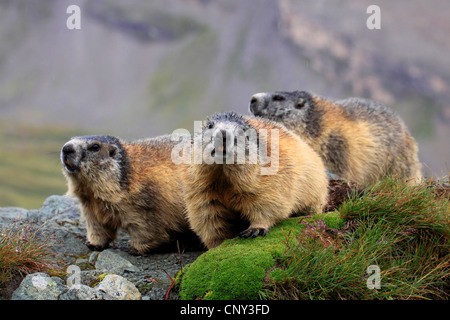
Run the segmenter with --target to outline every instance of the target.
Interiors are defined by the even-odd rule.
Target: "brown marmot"
[[[415,140],[410,134],[406,126],[399,116],[387,107],[379,103],[361,98],[352,98],[336,101],[332,101],[305,91],[259,93],[252,96],[249,105],[250,111],[255,115],[282,123],[301,137],[320,155],[328,171],[348,180],[361,184],[374,181],[387,174],[404,177],[415,183],[421,179],[421,165],[418,159],[418,148]]]
[[[327,193],[327,180],[324,167],[320,158],[310,147],[297,136],[282,125],[262,118],[242,116],[232,112],[211,116],[203,127],[201,134],[194,136],[194,148],[197,141],[203,155],[214,157],[214,161],[190,162],[185,171],[184,194],[189,222],[192,228],[208,248],[216,247],[224,240],[235,236],[248,237],[264,236],[272,226],[294,214],[309,214],[321,212],[326,203]],[[245,155],[244,161],[238,158],[238,154]],[[256,148],[258,153],[257,158],[253,153]]]
[[[168,136],[164,136],[131,142],[125,142],[111,136],[82,136],[73,138],[62,147],[61,160],[64,166],[63,172],[68,182],[68,194],[76,197],[80,200],[82,208],[82,216],[86,219],[88,247],[93,250],[102,250],[115,238],[117,229],[121,227],[129,232],[131,239],[131,252],[142,254],[151,250],[155,250],[174,239],[191,233],[185,214],[185,208],[182,195],[179,168],[171,159],[171,150],[176,143]]]

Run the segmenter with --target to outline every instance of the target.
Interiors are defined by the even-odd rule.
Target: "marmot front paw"
[[[104,245],[95,245],[91,244],[88,240],[85,244],[91,251],[102,251],[108,248],[109,247],[109,243],[107,243]]]

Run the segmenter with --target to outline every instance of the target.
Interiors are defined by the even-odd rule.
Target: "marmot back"
[[[171,151],[176,142],[171,141],[170,136],[165,136],[131,142],[126,142],[112,136],[83,136],[73,138],[62,147],[61,160],[64,166],[63,172],[68,182],[68,194],[77,197],[81,202],[82,214],[86,221],[88,246],[92,249],[100,250],[108,246],[115,238],[119,226],[128,231],[131,237],[131,247],[139,253],[155,250],[175,239],[183,239],[192,235],[185,214],[185,207],[182,197],[179,167],[171,161]]]
[[[247,237],[255,237],[259,235],[265,235],[272,226],[294,214],[311,214],[321,212],[326,203],[328,182],[326,178],[325,169],[319,156],[301,139],[282,125],[265,119],[254,117],[244,117],[232,112],[211,116],[203,127],[202,135],[194,137],[194,146],[197,141],[204,157],[213,156],[215,161],[192,162],[186,165],[184,181],[184,192],[189,222],[192,228],[208,248],[213,248],[226,239],[236,236]],[[259,154],[251,162],[252,154],[256,150]],[[247,156],[244,160],[238,158],[239,153]]]
[[[249,107],[254,115],[280,122],[303,138],[322,158],[326,167],[330,172],[360,184],[374,181],[389,173],[401,177],[417,182],[421,179],[421,165],[418,159],[418,148],[416,142],[409,132],[406,126],[397,114],[387,107],[371,100],[359,98],[352,98],[336,101],[332,101],[304,91],[259,93],[252,96]]]

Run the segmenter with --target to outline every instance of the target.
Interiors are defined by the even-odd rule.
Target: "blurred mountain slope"
[[[64,181],[58,164],[48,172],[39,171],[45,158],[40,147],[51,137],[43,132],[57,130],[59,139],[52,143],[52,160],[57,163],[60,145],[74,134],[112,134],[128,139],[169,133],[180,127],[193,131],[193,120],[200,120],[217,111],[234,110],[246,114],[249,99],[254,92],[304,89],[337,99],[353,95],[363,96],[384,102],[400,113],[420,144],[420,157],[438,177],[447,173],[445,164],[450,158],[447,138],[450,134],[450,79],[449,38],[450,22],[446,17],[450,4],[443,0],[427,2],[417,0],[377,1],[382,11],[382,30],[368,30],[365,26],[369,1],[279,0],[219,0],[215,1],[177,0],[128,1],[58,0],[0,0],[0,133],[15,132],[14,144],[27,146],[27,154],[40,181],[54,185],[53,176],[58,180],[56,189],[35,188],[36,198],[45,197],[60,190],[64,193]],[[20,173],[24,164],[13,159],[24,155],[9,149],[8,164],[0,163],[0,205],[15,203],[23,207],[23,197],[13,202],[11,194],[23,192],[16,184],[30,185]],[[66,25],[66,7],[77,3],[81,9],[81,30],[67,30]],[[40,140],[28,143],[30,136],[19,134],[28,128],[41,132]],[[1,138],[0,153],[5,154],[9,135]]]

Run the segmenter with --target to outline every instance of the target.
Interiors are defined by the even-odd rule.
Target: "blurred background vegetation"
[[[178,127],[193,131],[193,121],[203,119],[214,112],[232,110],[246,114],[249,98],[256,92],[282,90],[308,90],[327,97],[339,99],[351,96],[362,96],[383,102],[400,114],[419,143],[425,175],[440,177],[448,174],[450,125],[450,21],[448,17],[450,3],[445,0],[378,0],[381,9],[381,30],[366,29],[367,9],[372,1],[292,0],[169,0],[108,0],[0,0],[0,206],[39,207],[44,199],[53,194],[64,194],[66,189],[59,159],[59,149],[71,136],[89,134],[111,134],[127,140],[169,133]],[[81,7],[81,30],[66,29],[67,7],[75,3]]]

